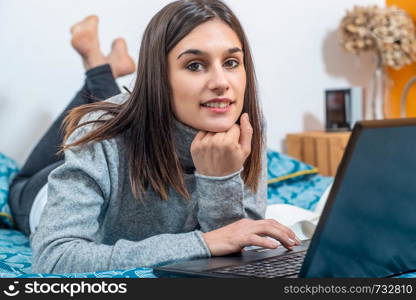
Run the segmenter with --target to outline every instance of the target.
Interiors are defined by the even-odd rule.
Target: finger
[[[201,138],[200,142],[202,142],[206,144],[207,143],[210,141],[214,134],[215,133],[209,132],[205,132],[204,136]]]
[[[195,137],[193,141],[200,141],[204,138],[207,133],[206,131],[198,131],[198,132]]]
[[[199,152],[199,147],[201,146],[201,142],[204,137],[206,133],[207,132],[201,131],[199,131],[194,138],[191,144],[191,152],[193,155],[195,151]]]
[[[235,124],[226,132],[226,136],[225,138],[230,141],[235,141],[236,144],[239,143],[240,135],[240,126],[236,124]]]
[[[251,244],[246,246],[258,246],[263,248],[274,249],[279,247],[279,245],[277,242],[265,237],[262,237],[258,235],[253,234],[249,239],[249,244]]]
[[[212,133],[212,136],[211,137],[213,142],[222,145],[224,141],[226,138],[226,133],[224,132],[220,132],[216,133]]]
[[[284,225],[273,219],[268,219],[264,221],[266,221],[270,223],[273,226],[280,230],[284,231],[288,236],[288,237],[294,241],[296,245],[300,245],[301,243],[300,239],[299,239],[293,231],[288,227]]]
[[[296,244],[294,240],[290,238],[282,228],[276,228],[278,227],[272,225],[268,222],[260,221],[259,220],[253,228],[255,234],[260,235],[266,235],[279,241],[285,248],[290,249]]]
[[[240,140],[239,142],[244,152],[248,154],[251,152],[251,143],[252,139],[253,129],[250,123],[249,118],[247,113],[245,113],[241,116],[240,121]]]
[[[287,235],[288,239],[288,243],[291,245],[296,246],[301,244],[301,242],[300,240],[292,230],[284,225],[274,220],[270,220],[275,228],[278,230],[282,231]]]

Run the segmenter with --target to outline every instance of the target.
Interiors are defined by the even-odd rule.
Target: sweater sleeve
[[[189,259],[201,257],[209,257],[210,253],[202,237],[202,232],[196,231],[174,234],[164,234],[156,235],[140,241],[133,241],[121,239],[112,244],[99,243],[97,238],[100,234],[100,224],[111,194],[111,181],[117,179],[110,176],[110,168],[116,168],[114,159],[110,160],[108,154],[109,140],[98,142],[90,143],[82,147],[74,147],[65,151],[65,163],[50,173],[48,184],[48,200],[37,229],[31,237],[31,244],[33,251],[33,271],[45,273],[74,273],[142,267],[150,267],[184,259]],[[71,136],[68,142],[75,140]]]
[[[262,152],[262,163],[261,174],[257,192],[253,193],[244,183],[241,177],[242,169],[230,175],[220,177],[206,176],[196,173],[196,181],[198,202],[198,220],[202,231],[207,232],[227,225],[243,218],[248,218],[256,220],[264,218],[267,204],[267,162],[266,151]]]

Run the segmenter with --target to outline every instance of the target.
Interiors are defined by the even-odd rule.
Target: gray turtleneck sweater
[[[222,177],[204,176],[196,173],[184,175],[186,186],[191,195],[191,200],[184,199],[174,189],[170,189],[168,201],[161,200],[151,188],[147,193],[143,202],[135,200],[132,194],[129,178],[126,152],[119,137],[89,144],[84,147],[75,147],[65,151],[65,163],[50,173],[48,181],[48,199],[36,231],[30,237],[33,254],[33,272],[52,273],[73,273],[146,267],[150,267],[186,259],[209,257],[210,253],[201,233],[216,229],[243,218],[260,219],[264,217],[267,202],[265,161],[263,161],[262,176],[258,191],[255,195],[245,187],[239,172]],[[190,146],[197,131],[176,121],[175,136],[180,161],[187,170],[194,167],[190,151]],[[69,137],[68,144],[78,139],[93,126],[88,125],[78,129]],[[106,100],[120,104],[128,98],[128,94],[121,94]],[[87,116],[85,120],[99,118],[99,112]]]

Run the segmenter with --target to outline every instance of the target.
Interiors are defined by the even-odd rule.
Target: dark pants
[[[61,127],[62,121],[70,110],[78,106],[109,98],[120,93],[120,91],[114,79],[109,65],[102,65],[86,72],[85,84],[61,114],[54,122],[32,151],[22,168],[10,185],[9,197],[9,201],[16,229],[17,229],[28,235],[30,234],[29,217],[30,211],[34,200],[38,192],[47,182],[49,173],[64,162],[64,155],[56,155],[63,141],[64,132]]]

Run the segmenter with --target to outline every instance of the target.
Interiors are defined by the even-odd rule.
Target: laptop
[[[213,277],[229,278],[242,277],[274,278],[281,277],[392,277],[402,274],[416,271],[416,118],[402,119],[378,120],[357,122],[354,128],[335,177],[334,183],[314,234],[310,240],[303,241],[300,246],[295,246],[292,252],[281,247],[274,249],[256,249],[226,256],[183,261],[172,264],[156,267],[153,272],[160,277],[170,276]]]

